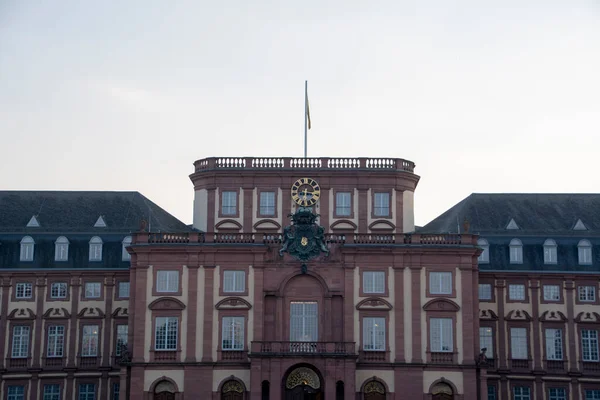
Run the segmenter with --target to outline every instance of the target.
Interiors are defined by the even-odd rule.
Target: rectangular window
[[[547,264],[556,264],[557,262],[557,247],[553,245],[544,245],[544,263]]]
[[[528,359],[527,333],[527,328],[510,328],[511,350],[511,359]]]
[[[579,286],[578,289],[578,297],[580,302],[595,302],[596,292],[596,287],[594,286]]]
[[[47,354],[47,357],[52,358],[57,357],[55,358],[63,357],[64,351],[64,334],[65,330],[64,326],[56,325],[50,325],[48,328]]]
[[[560,286],[558,285],[544,285],[543,288],[543,292],[544,300],[547,301],[559,301],[560,299]]]
[[[351,192],[337,192],[335,201],[336,207],[335,214],[338,216],[345,216],[347,217],[351,215]]]
[[[117,325],[117,333],[116,344],[115,355],[119,357],[122,353],[123,348],[127,346],[128,342],[128,325],[121,324],[123,325]]]
[[[58,384],[45,384],[43,390],[43,400],[61,400],[61,394],[60,385]]]
[[[33,261],[34,255],[34,243],[21,243],[20,248],[20,261]]]
[[[11,358],[27,358],[29,354],[29,348],[30,326],[14,326],[13,329],[12,347]]]
[[[487,358],[494,359],[493,344],[493,332],[491,327],[480,327],[479,331],[480,335],[480,349],[486,348],[486,354]]]
[[[564,388],[549,388],[549,396],[548,400],[567,400],[566,391]]]
[[[492,300],[492,285],[490,284],[479,284],[479,300]]]
[[[119,282],[118,291],[118,297],[121,298],[129,298],[130,294],[130,282]]]
[[[160,269],[157,273],[157,279],[156,292],[169,292],[171,293],[179,291],[179,271],[160,271]]]
[[[223,317],[222,322],[222,350],[244,350],[244,317]]]
[[[276,214],[275,209],[275,192],[260,192],[260,210],[259,214],[262,216],[273,216]]]
[[[90,243],[89,246],[89,261],[102,261],[102,253],[103,243],[101,242],[99,243]]]
[[[509,299],[512,300],[522,301],[526,299],[525,292],[525,285],[521,284],[512,284],[510,285],[509,286]]]
[[[112,399],[110,400],[119,400],[120,390],[120,383],[113,383],[113,392]]]
[[[55,246],[55,261],[68,261],[68,250],[69,244],[68,242],[66,243],[56,243]]]
[[[55,282],[51,284],[50,298],[55,299],[63,299],[67,297],[67,283],[63,282]]]
[[[453,352],[453,342],[452,319],[448,318],[430,318],[430,332],[431,352]]]
[[[92,298],[100,298],[101,296],[101,283],[99,282],[89,282],[85,283],[85,293],[84,297],[89,299]]]
[[[385,340],[385,318],[377,317],[365,317],[363,320],[363,351],[385,351],[386,347]]]
[[[318,317],[317,302],[291,302],[290,307],[290,341],[311,342],[318,340]]]
[[[15,291],[16,289],[15,296],[18,299],[27,299],[32,298],[32,284],[30,283],[17,283],[16,286]]]
[[[595,362],[599,361],[598,348],[598,332],[595,330],[581,330],[582,350],[582,355],[583,361],[590,362]]]
[[[563,360],[563,347],[562,330],[558,329],[545,329],[546,349],[546,356],[548,360]]]
[[[233,191],[223,191],[222,194],[222,212],[221,210],[222,215],[237,215],[237,192]]]
[[[98,339],[99,329],[98,325],[84,325],[82,335],[82,349],[81,353],[82,357],[94,357],[98,356]]]
[[[12,386],[8,386],[7,395],[7,400],[24,400],[25,390],[24,386],[18,385],[10,385]]]
[[[363,271],[363,293],[376,293],[381,294],[385,293],[385,272],[381,271]]]
[[[578,246],[578,254],[579,264],[582,265],[590,265],[592,262],[592,250],[591,246]]]
[[[95,384],[80,384],[79,387],[79,393],[78,400],[95,400]]]
[[[487,400],[497,400],[496,387],[497,386],[488,385],[487,388]]]
[[[530,387],[516,386],[513,389],[513,395],[514,393],[513,399],[516,400],[531,400]]]
[[[178,317],[157,317],[156,320],[155,343],[155,350],[160,351],[173,351],[177,350],[178,334]]]
[[[585,390],[585,400],[600,400],[600,390]]]
[[[229,271],[225,270],[223,277],[223,292],[228,292],[241,293],[245,291],[245,271],[232,271],[234,270]]]
[[[430,272],[429,279],[429,288],[431,294],[445,294],[447,295],[452,294],[452,272]]]
[[[387,192],[374,193],[374,215],[377,217],[388,217],[390,214],[390,194]]]

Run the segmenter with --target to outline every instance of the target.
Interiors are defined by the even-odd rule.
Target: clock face
[[[313,179],[309,178],[300,178],[292,185],[291,192],[292,198],[294,202],[301,206],[305,207],[309,207],[314,205],[318,200],[320,196],[320,187],[317,181]]]

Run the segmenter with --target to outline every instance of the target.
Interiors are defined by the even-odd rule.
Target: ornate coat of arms
[[[307,261],[317,257],[322,253],[329,254],[329,250],[326,245],[324,235],[324,228],[316,224],[315,221],[318,215],[312,213],[310,209],[302,207],[294,214],[290,214],[292,221],[292,225],[285,227],[283,237],[283,245],[279,252],[281,257],[286,252],[300,261]]]

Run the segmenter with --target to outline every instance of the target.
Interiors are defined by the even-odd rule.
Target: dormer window
[[[513,264],[522,264],[523,262],[523,255],[522,242],[518,239],[512,239],[509,246],[510,256],[510,263]]]
[[[21,239],[20,245],[20,261],[33,261],[34,257],[34,252],[35,242],[32,237],[26,236]]]
[[[131,258],[131,256],[126,249],[126,247],[130,246],[132,242],[132,237],[130,236],[128,236],[124,238],[122,242],[122,261],[129,261]]]
[[[547,239],[544,243],[543,247],[544,251],[544,264],[556,264],[557,262],[557,247],[556,242],[552,239]]]
[[[592,263],[592,248],[591,243],[587,240],[581,240],[578,244],[578,254],[579,264],[582,265],[591,265]]]
[[[96,236],[92,237],[89,243],[89,261],[102,261],[102,250],[103,242],[101,238]]]
[[[55,240],[55,261],[67,261],[68,259],[69,241],[66,237],[62,236],[61,236]]]
[[[481,253],[478,258],[478,262],[482,264],[487,263],[489,263],[489,243],[484,239],[479,239],[477,243],[479,247],[483,248],[482,249],[482,253]]]

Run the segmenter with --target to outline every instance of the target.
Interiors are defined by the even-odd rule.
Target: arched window
[[[245,388],[243,384],[237,380],[231,379],[226,382],[222,385],[221,392],[221,400],[242,400],[244,397]]]
[[[581,240],[578,244],[578,252],[579,264],[582,265],[591,265],[592,263],[592,248],[591,243],[587,240]]]
[[[344,382],[342,381],[338,381],[336,384],[336,400],[344,400]]]
[[[270,400],[270,385],[269,381],[266,380],[262,382],[261,387],[261,400]]]
[[[55,244],[55,261],[67,261],[68,259],[69,241],[66,237],[62,236],[61,236],[56,239]]]
[[[89,261],[102,261],[102,252],[103,242],[101,238],[97,236],[93,236],[95,237],[92,237],[89,243]]]
[[[557,246],[556,242],[552,239],[548,239],[544,242],[543,246],[544,252],[544,264],[556,264],[557,262]]]
[[[478,260],[478,262],[482,264],[487,263],[489,263],[489,244],[487,240],[483,239],[479,239],[477,243],[478,246],[482,248],[483,252],[479,255]]]
[[[20,245],[20,261],[33,261],[34,257],[34,252],[35,242],[32,237],[26,236],[21,239]]]
[[[522,264],[523,262],[523,255],[522,242],[518,239],[512,239],[509,246],[510,256],[510,263],[513,264]]]
[[[131,236],[127,236],[123,239],[122,244],[122,261],[129,261],[131,258],[131,256],[126,249],[126,247],[130,246],[132,242],[132,238]]]
[[[386,391],[384,386],[380,381],[372,380],[365,384],[363,390],[364,396],[364,400],[386,400]]]

